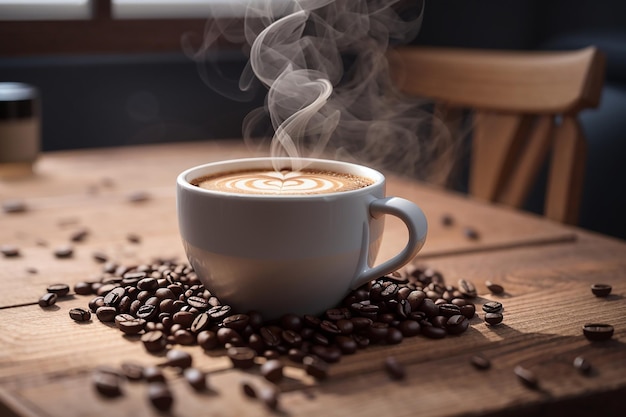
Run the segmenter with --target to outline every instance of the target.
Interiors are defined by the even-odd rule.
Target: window
[[[26,20],[30,21],[41,20],[66,20],[89,19],[92,17],[92,0],[0,0],[0,21],[22,21]]]

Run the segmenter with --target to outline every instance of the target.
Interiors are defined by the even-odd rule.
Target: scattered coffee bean
[[[88,283],[84,282],[79,282],[74,285],[74,292],[79,295],[89,295],[93,293],[92,285]]]
[[[278,383],[283,377],[283,365],[281,361],[276,359],[266,361],[261,367],[260,370],[261,374],[269,381],[274,383]]]
[[[537,389],[539,386],[539,382],[536,376],[533,372],[526,368],[520,365],[518,365],[514,368],[514,372],[522,384],[531,389]]]
[[[73,308],[69,310],[69,315],[74,321],[79,322],[86,322],[90,320],[91,320],[91,312],[88,310],[81,308]]]
[[[477,293],[476,288],[473,283],[469,281],[464,279],[460,279],[458,282],[458,288],[461,293],[464,297],[470,298],[474,298],[477,297]]]
[[[199,333],[196,338],[197,343],[205,350],[210,350],[214,349],[218,347],[219,343],[216,333],[208,330],[204,330]]]
[[[593,341],[603,341],[608,340],[612,338],[614,332],[614,328],[612,325],[601,323],[588,323],[583,326],[583,333],[588,340]]]
[[[103,322],[114,322],[115,318],[117,314],[117,311],[115,307],[107,306],[101,306],[103,307],[99,307],[96,311],[96,315],[99,320]]]
[[[581,356],[577,356],[574,360],[573,362],[573,366],[581,373],[585,375],[589,375],[591,373],[592,369],[591,363],[588,360]]]
[[[129,335],[136,335],[142,332],[146,326],[146,320],[139,318],[134,318],[133,318],[119,322],[117,326],[124,334]]]
[[[189,367],[184,370],[183,374],[185,379],[191,387],[198,391],[202,391],[207,388],[206,375],[204,372],[196,368]]]
[[[120,366],[122,374],[129,380],[134,381],[138,381],[144,379],[144,367],[138,363],[126,361],[122,362]]]
[[[154,330],[146,333],[142,335],[141,340],[144,345],[145,349],[150,352],[159,352],[166,348],[167,339],[163,332],[158,330]]]
[[[484,318],[485,322],[491,325],[495,325],[499,324],[503,321],[503,317],[502,313],[498,312],[494,312],[496,313],[486,313]]]
[[[160,368],[159,368],[155,366],[147,366],[149,367],[144,367],[143,372],[143,379],[148,382],[165,382],[165,376]]]
[[[116,373],[101,369],[99,369],[94,372],[92,377],[94,385],[97,391],[102,395],[108,397],[116,397],[122,395],[120,376]]]
[[[472,227],[468,227],[463,228],[463,233],[467,239],[472,240],[477,240],[481,237],[478,231]]]
[[[170,390],[166,384],[162,382],[154,382],[149,384],[148,389],[148,397],[153,406],[157,409],[161,411],[166,411],[170,410],[173,404],[174,399]]]
[[[278,408],[279,400],[279,393],[276,387],[272,386],[263,386],[257,393],[257,398],[262,401],[265,405],[267,407],[271,410],[275,410]]]
[[[254,358],[256,357],[256,353],[253,349],[246,347],[232,347],[227,350],[227,355],[230,359],[232,363],[235,368],[245,369],[250,368],[254,365]]]
[[[502,311],[503,310],[503,306],[500,302],[494,301],[490,301],[483,304],[482,309],[487,313],[497,313]]]
[[[127,200],[130,202],[135,203],[142,202],[146,201],[150,199],[150,194],[145,191],[144,191],[138,190],[140,191],[135,191],[127,195]]]
[[[257,398],[257,395],[256,390],[252,384],[250,382],[246,381],[242,381],[241,384],[242,391],[247,397],[252,398]]]
[[[386,358],[384,363],[385,369],[390,378],[396,380],[400,380],[405,379],[406,375],[406,371],[404,366],[397,361],[394,356],[390,356]]]
[[[3,211],[6,213],[19,213],[24,212],[28,210],[28,206],[27,205],[24,201],[15,199],[17,200],[5,200],[2,205]]]
[[[47,292],[57,294],[58,297],[63,297],[67,296],[70,290],[70,287],[66,284],[54,284],[47,287]]]
[[[485,284],[487,288],[491,293],[495,295],[499,295],[504,293],[504,287],[489,280],[485,282]]]
[[[55,257],[61,259],[65,258],[69,258],[73,256],[73,247],[69,245],[65,245],[57,248],[53,252]]]
[[[167,352],[166,357],[166,361],[164,365],[183,369],[191,367],[193,360],[191,355],[187,352],[182,350],[176,349],[172,349]]]
[[[38,273],[38,269],[34,267],[27,267],[26,270],[29,274],[36,274]]]
[[[108,261],[109,258],[108,257],[104,252],[95,252],[92,254],[92,258],[96,261],[100,263],[104,263]]]
[[[58,298],[58,295],[54,293],[48,292],[41,297],[38,302],[39,306],[44,307],[48,307],[53,306],[56,302]]]
[[[448,227],[453,225],[454,223],[454,217],[450,214],[446,213],[441,216],[441,224],[444,226]]]
[[[302,360],[306,373],[319,380],[322,380],[326,378],[328,374],[328,364],[317,356],[310,356],[305,356]]]
[[[126,237],[127,241],[134,244],[138,244],[141,243],[141,236],[137,235],[139,234],[131,233],[130,233],[126,235]]]
[[[606,284],[595,284],[591,285],[591,290],[593,294],[597,297],[606,297],[611,294],[612,288],[610,285]]]
[[[483,370],[489,369],[491,367],[491,363],[488,359],[481,355],[474,355],[470,358],[470,362],[476,369]]]
[[[421,327],[421,333],[425,336],[432,339],[440,339],[445,337],[447,333],[445,329],[431,325],[425,325]]]
[[[5,244],[0,246],[0,253],[2,253],[4,257],[10,258],[11,257],[16,257],[20,256],[20,251],[18,247],[14,245]]]
[[[88,236],[89,232],[87,229],[80,229],[71,234],[70,239],[73,242],[80,242],[84,241],[87,236]]]

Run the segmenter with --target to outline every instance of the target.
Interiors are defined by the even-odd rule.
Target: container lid
[[[0,82],[0,120],[5,120],[27,118],[34,116],[36,112],[36,101],[38,96],[38,92],[36,88],[27,84],[16,82]]]

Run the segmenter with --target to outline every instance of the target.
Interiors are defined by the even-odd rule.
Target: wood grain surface
[[[504,322],[496,326],[485,325],[480,307],[466,333],[436,341],[420,336],[405,339],[400,345],[372,346],[331,365],[328,379],[317,383],[298,366],[286,360],[288,377],[279,384],[281,391],[279,411],[272,411],[241,393],[240,382],[245,379],[260,385],[266,384],[256,368],[247,372],[232,368],[223,351],[205,352],[197,346],[181,347],[192,355],[195,365],[209,373],[209,390],[195,393],[177,373],[168,374],[176,402],[169,413],[157,412],[147,401],[145,384],[125,383],[123,397],[108,399],[97,394],[90,380],[96,366],[117,366],[129,360],[151,366],[163,362],[163,357],[147,353],[137,338],[121,336],[120,331],[96,320],[81,325],[68,318],[69,308],[86,306],[91,297],[75,295],[61,300],[53,307],[43,309],[36,303],[48,285],[59,282],[71,284],[98,275],[102,267],[91,255],[99,250],[121,264],[139,264],[161,257],[185,260],[176,224],[174,197],[176,174],[185,168],[209,161],[251,155],[236,141],[193,143],[51,153],[41,156],[34,178],[0,182],[0,203],[15,199],[24,201],[28,208],[24,213],[0,213],[0,243],[18,246],[20,257],[0,257],[0,416],[175,416],[198,415],[239,416],[277,415],[294,416],[398,415],[403,416],[502,415],[620,415],[626,401],[626,245],[622,242],[507,209],[480,203],[408,180],[389,175],[388,193],[416,201],[428,215],[430,231],[427,244],[414,263],[437,269],[452,285],[462,278],[473,281],[478,289],[477,308],[488,299],[504,303]],[[401,222],[389,219],[380,259],[391,256],[404,245],[405,235]],[[591,343],[582,336],[581,325],[591,321],[611,323],[616,329],[612,341]],[[383,359],[391,355],[407,367],[407,379],[393,382],[383,369]],[[520,364],[538,375],[539,389],[527,389],[512,372]],[[573,359],[581,354],[593,364],[593,373],[585,377],[572,366]],[[479,352],[493,362],[490,370],[478,371],[469,364],[469,358]],[[593,297],[588,286],[599,281],[614,286],[608,298]],[[68,259],[56,259],[54,249],[72,243],[75,255]],[[491,295],[484,284],[488,279],[504,286],[507,292],[499,296]],[[462,230],[469,225],[478,231],[479,239],[468,239]],[[71,242],[71,236],[80,229],[89,231],[82,242]],[[129,197],[140,191],[149,197],[145,201],[131,202]],[[452,226],[444,226],[440,219],[445,213],[454,219]],[[140,242],[130,242],[129,234],[140,236]]]

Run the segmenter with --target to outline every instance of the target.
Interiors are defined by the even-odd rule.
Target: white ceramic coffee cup
[[[279,195],[243,194],[207,190],[191,184],[192,180],[209,175],[247,169],[272,169],[272,158],[252,158],[217,162],[194,167],[182,172],[177,179],[177,209],[180,232],[188,260],[205,286],[223,302],[242,312],[253,310],[260,311],[265,319],[274,319],[285,313],[318,314],[338,304],[349,291],[400,268],[411,260],[423,246],[427,232],[427,221],[421,209],[410,201],[396,197],[385,197],[385,177],[380,172],[364,166],[331,160],[309,159],[301,160],[310,168],[357,175],[371,179],[373,183],[357,190],[311,195]],[[372,268],[382,240],[385,213],[396,216],[404,222],[408,230],[408,242],[401,253]]]

